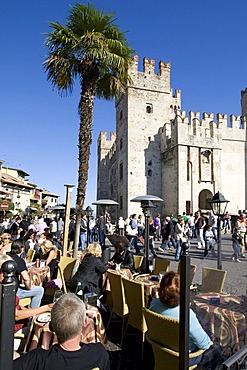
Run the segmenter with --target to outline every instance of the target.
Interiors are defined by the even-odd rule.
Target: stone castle
[[[172,91],[170,84],[170,73],[171,65],[160,60],[158,74],[155,74],[155,62],[144,57],[143,64],[143,72],[138,71],[138,59],[136,55],[134,62],[129,71],[132,81],[126,88],[125,93],[120,94],[115,102],[116,112],[116,133],[111,132],[109,139],[106,132],[101,132],[98,139],[98,168],[97,199],[113,199],[119,203],[119,207],[111,207],[110,212],[115,220],[120,216],[127,217],[133,213],[142,213],[138,203],[129,202],[136,196],[149,194],[157,196],[163,199],[164,203],[159,203],[153,213],[161,212],[163,215],[187,213],[193,213],[199,209],[206,210],[210,209],[208,202],[218,190],[230,201],[226,210],[235,214],[241,209],[246,209],[246,168],[247,164],[246,147],[247,89],[241,92],[241,103],[242,109],[241,116],[231,115],[229,120],[226,114],[217,114],[215,119],[213,114],[203,113],[201,118],[200,113],[189,112],[188,117],[181,107],[181,90]]]

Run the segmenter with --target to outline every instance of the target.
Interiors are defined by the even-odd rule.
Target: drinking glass
[[[59,289],[60,290],[56,290],[54,294],[53,301],[54,303],[58,301],[61,297],[63,295],[63,291]]]

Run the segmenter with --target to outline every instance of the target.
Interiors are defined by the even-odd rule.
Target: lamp
[[[217,192],[213,197],[212,199],[208,201],[212,210],[213,214],[217,216],[217,238],[218,248],[217,263],[217,267],[218,269],[222,269],[221,253],[221,220],[224,215],[225,215],[227,204],[230,202],[219,192]]]
[[[163,202],[163,199],[160,198],[156,196],[150,195],[146,195],[142,196],[139,196],[135,198],[132,199],[131,202],[140,202],[143,213],[145,217],[145,232],[144,247],[145,251],[144,256],[144,264],[143,262],[144,269],[143,273],[149,273],[149,225],[150,209],[156,207],[153,202]]]
[[[90,217],[91,217],[93,213],[93,209],[89,206],[87,206],[85,210],[85,212],[87,219],[87,246],[88,248],[89,240],[90,231],[89,228],[89,223]]]

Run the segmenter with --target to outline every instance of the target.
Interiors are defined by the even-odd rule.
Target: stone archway
[[[211,191],[207,189],[203,189],[199,194],[199,199],[198,206],[199,204],[199,209],[204,210],[209,210],[211,209],[209,204],[208,201],[212,199],[213,195]]]

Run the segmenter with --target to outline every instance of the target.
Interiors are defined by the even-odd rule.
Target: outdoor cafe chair
[[[126,299],[129,311],[128,319],[126,328],[124,333],[124,337],[127,331],[129,325],[140,331],[142,334],[142,346],[141,357],[143,360],[143,353],[145,338],[145,334],[147,330],[146,322],[144,317],[143,308],[145,305],[144,287],[142,283],[137,282],[133,280],[122,278],[125,294]]]
[[[190,265],[190,285],[192,285],[193,279],[197,269],[197,265],[191,264]],[[181,264],[179,261],[177,273],[180,275],[181,271]]]
[[[74,258],[69,257],[61,256],[60,260],[58,264],[58,276],[56,276],[62,280],[62,286],[65,294],[67,291],[66,283],[67,283],[71,280],[73,271],[76,261],[76,259]]]
[[[160,275],[158,274],[162,271],[166,272],[169,271],[170,267],[170,260],[156,258],[155,260],[154,258],[154,269],[153,274],[156,275]]]
[[[213,268],[206,267],[202,267],[202,284],[200,285],[198,284],[192,287],[196,290],[196,291],[204,293],[212,292],[216,293],[220,293],[222,292],[226,276],[227,271]]]
[[[147,337],[148,342],[152,345],[155,361],[155,365],[154,370],[179,370],[179,321],[176,319],[167,317],[156,313],[146,308],[143,308],[144,315],[146,320],[148,330]],[[199,356],[204,353],[204,350],[199,350],[189,354],[189,358],[193,358]],[[197,365],[193,365],[188,369],[193,369],[197,367]]]
[[[133,255],[134,263],[134,267],[136,272],[140,272],[141,266],[142,266],[143,258],[145,257],[138,255]]]
[[[31,263],[33,260],[35,254],[35,250],[29,249],[28,250],[25,255],[26,263]]]
[[[111,293],[113,304],[108,324],[106,330],[108,329],[112,319],[113,315],[113,313],[122,318],[122,327],[121,334],[120,347],[122,344],[124,331],[124,327],[127,316],[129,312],[128,306],[126,302],[125,294],[121,275],[108,271],[107,273],[109,280],[111,289]]]

